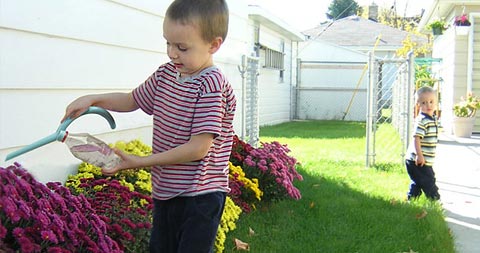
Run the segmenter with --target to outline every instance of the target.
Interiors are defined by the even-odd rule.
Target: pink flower
[[[44,241],[48,241],[53,243],[56,244],[58,243],[58,240],[55,234],[50,230],[43,230],[45,231],[41,231],[41,237]]]

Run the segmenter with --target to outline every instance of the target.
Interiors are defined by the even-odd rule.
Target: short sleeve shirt
[[[438,141],[438,124],[435,116],[430,116],[426,114],[421,113],[416,117],[415,121],[413,137],[417,136],[420,138],[421,148],[423,154],[425,159],[425,165],[429,166],[433,166],[434,161],[436,152],[436,148]],[[413,140],[410,145],[408,150],[407,159],[414,161],[416,160],[416,153]]]
[[[152,196],[157,199],[164,200],[179,196],[192,196],[217,191],[228,192],[228,163],[232,145],[233,134],[233,121],[236,105],[236,101],[232,87],[220,70],[214,66],[205,69],[197,75],[181,80],[173,64],[168,63],[161,66],[143,83],[132,92],[138,106],[145,112],[153,116],[153,137],[152,146],[154,154],[166,151],[188,142],[192,136],[204,133],[210,133],[214,135],[213,144],[203,159],[186,163],[152,167]]]

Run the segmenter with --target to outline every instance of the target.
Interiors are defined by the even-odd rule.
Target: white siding
[[[477,66],[480,61],[480,49],[478,42],[480,39],[480,6],[474,3],[473,4],[464,6],[460,3],[447,1],[443,3],[441,2],[431,6],[432,9],[427,9],[427,13],[422,20],[422,26],[426,25],[433,19],[439,16],[447,17],[447,21],[453,21],[454,17],[466,12],[470,16],[472,23],[472,29],[468,35],[455,35],[455,27],[451,27],[445,31],[443,35],[434,38],[432,57],[442,59],[442,63],[437,65],[434,70],[438,71],[438,77],[442,77],[441,88],[441,111],[442,109],[441,121],[445,132],[449,134],[453,133],[452,125],[453,115],[452,109],[454,104],[460,100],[470,88],[477,96],[480,92],[480,68]],[[480,132],[480,117],[478,113],[474,132]],[[472,57],[472,68],[470,74],[468,67],[469,57]],[[468,87],[469,74],[472,76],[472,87]],[[471,53],[469,48],[473,49]],[[472,45],[468,44],[472,41]]]
[[[263,67],[264,59],[260,55],[260,66],[258,79],[259,87],[259,113],[260,125],[271,125],[289,121],[291,118],[292,96],[292,86],[295,83],[292,77],[291,69],[294,67],[293,60],[296,53],[296,42],[294,43],[289,39],[278,34],[278,33],[267,27],[260,25],[260,44],[268,47],[274,50],[282,52],[282,45],[283,43],[284,61],[283,81],[280,77],[280,70],[267,69]],[[255,25],[253,23],[251,29],[254,29]]]
[[[42,181],[64,180],[67,174],[71,173],[79,162],[69,154],[66,148],[60,143],[53,143],[7,162],[3,162],[5,155],[22,146],[29,144],[54,132],[58,126],[67,104],[75,98],[85,94],[116,91],[127,92],[142,82],[161,64],[168,60],[165,51],[165,44],[162,34],[163,15],[171,1],[126,0],[109,1],[105,0],[46,0],[42,1],[26,0],[0,0],[0,166],[4,167],[15,161],[19,161]],[[252,41],[251,36],[245,36],[245,31],[249,29],[248,10],[245,1],[228,0],[231,14],[229,32],[226,42],[214,57],[216,62],[223,70],[234,87],[238,100],[241,101],[241,77],[237,68],[241,61],[241,55],[250,53]],[[98,135],[107,142],[139,138],[146,143],[151,143],[151,118],[139,111],[134,113],[124,114],[114,113],[118,128],[114,131],[110,130],[105,120],[98,116],[83,116],[74,122],[69,128],[72,132],[87,132]],[[235,129],[240,129],[241,107],[239,103],[235,120]]]
[[[475,36],[474,41],[480,40],[480,21],[476,21],[473,27],[475,31],[467,36],[456,35],[454,28],[444,31],[444,34],[435,38],[432,57],[437,58],[441,58],[443,62],[434,69],[443,80],[440,87],[441,95],[440,108],[442,111],[441,118],[441,122],[445,132],[449,134],[453,134],[453,128],[452,124],[453,118],[453,113],[452,109],[454,104],[460,101],[461,97],[466,95],[468,88],[468,69],[467,65],[468,61],[469,36]],[[480,57],[480,48],[475,44],[473,54],[473,93],[479,95],[479,90],[478,73],[480,69],[477,67]],[[473,131],[477,132],[480,131],[480,126],[477,113],[477,123]]]

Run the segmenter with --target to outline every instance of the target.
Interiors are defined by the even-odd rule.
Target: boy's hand
[[[122,162],[115,167],[111,169],[106,169],[102,168],[102,174],[108,176],[114,176],[114,175],[122,170],[141,167],[140,165],[140,161],[141,157],[140,156],[132,155],[125,153],[122,151],[118,149],[114,149],[115,154],[119,156],[121,158]]]
[[[421,154],[420,154],[416,156],[416,159],[415,164],[418,166],[423,167],[425,164],[425,160],[423,155]]]
[[[68,118],[74,119],[76,118],[86,111],[92,105],[92,101],[90,100],[89,96],[85,96],[77,99],[72,102],[67,106],[64,117],[62,118],[61,122],[65,121]]]

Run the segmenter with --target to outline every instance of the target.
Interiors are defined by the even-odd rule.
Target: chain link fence
[[[253,146],[257,148],[259,141],[259,98],[258,91],[259,59],[256,57],[244,56],[242,58],[242,65],[238,67],[242,77],[242,134],[241,139]]]
[[[369,56],[369,77],[366,142],[366,167],[374,166],[379,167],[402,163],[404,159],[409,140],[408,136],[410,135],[413,117],[414,67],[413,56],[411,55],[406,59],[378,59],[371,53]]]

